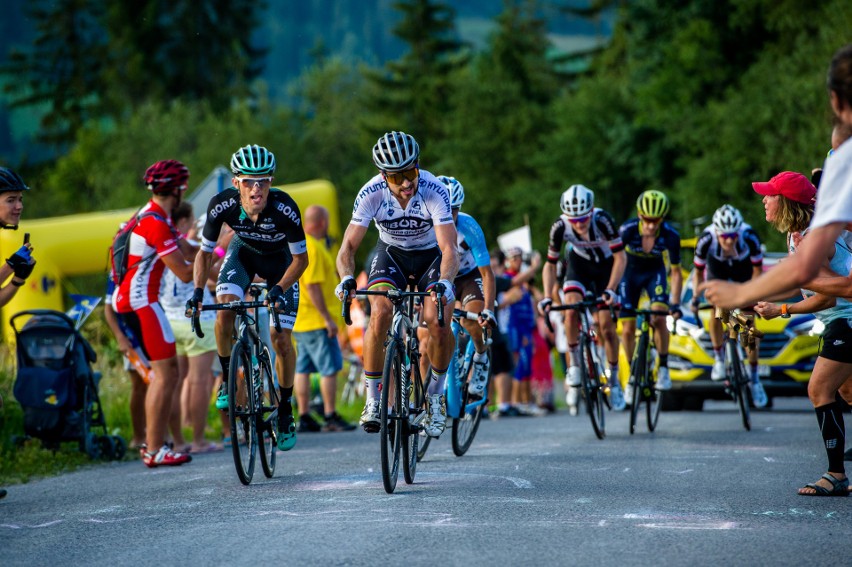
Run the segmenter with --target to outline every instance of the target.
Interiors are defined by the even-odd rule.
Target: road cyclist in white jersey
[[[711,225],[704,229],[697,241],[694,255],[693,290],[698,289],[705,280],[721,279],[726,281],[745,282],[762,274],[763,254],[760,240],[754,229],[744,221],[741,212],[730,204],[725,204],[714,212]],[[714,352],[714,362],[711,372],[711,380],[720,381],[726,378],[722,321],[710,316],[708,328]],[[750,367],[750,389],[755,407],[762,408],[767,406],[768,398],[759,377],[759,339],[755,339],[755,346],[746,348]],[[697,311],[701,294],[693,294],[692,306],[696,319],[700,323]],[[754,315],[752,309],[746,309],[743,315],[753,320]]]
[[[194,272],[195,291],[186,306],[188,314],[193,308],[200,308],[214,250],[223,224],[227,224],[235,232],[221,265],[216,290],[217,303],[228,303],[242,300],[255,277],[265,279],[268,289],[266,301],[279,306],[281,330],[272,329],[271,334],[280,394],[277,443],[279,450],[288,451],[296,445],[296,427],[292,412],[291,400],[295,374],[295,354],[292,341],[292,331],[299,304],[298,281],[308,264],[305,235],[298,206],[289,194],[271,187],[276,166],[275,155],[266,148],[256,145],[248,145],[237,150],[232,157],[233,187],[220,192],[210,200],[202,233],[201,248],[195,259]],[[223,372],[223,382],[216,400],[216,409],[228,409],[227,389],[236,312],[222,309],[217,315],[215,330],[218,353]]]
[[[587,289],[597,297],[602,297],[607,305],[617,306],[620,298],[616,292],[627,262],[622,241],[614,221],[608,212],[594,206],[594,193],[584,185],[576,184],[570,186],[562,195],[560,201],[562,213],[551,227],[547,259],[542,274],[545,296],[539,303],[539,309],[544,316],[549,316],[548,310],[554,301],[569,304],[581,302]],[[614,319],[610,311],[601,309],[593,315],[602,336],[608,365],[606,371],[610,388],[610,398],[614,409],[624,410],[625,402],[618,376],[618,364],[619,342]],[[570,358],[565,384],[568,406],[576,406],[577,388],[581,385],[578,314],[574,309],[565,312],[565,330]],[[564,260],[564,277],[562,282],[557,282],[557,264]],[[560,284],[562,293],[558,293]]]
[[[474,350],[472,371],[468,385],[469,393],[480,398],[485,394],[490,368],[490,362],[483,334],[483,328],[497,324],[493,308],[496,298],[496,279],[491,266],[490,255],[481,226],[472,216],[460,211],[465,197],[463,185],[453,177],[439,175],[437,178],[446,185],[450,193],[451,210],[458,234],[457,244],[460,268],[454,281],[456,300],[461,309],[474,313],[479,313],[479,321],[461,319],[460,323],[468,333],[474,344]],[[421,366],[425,367],[428,362],[428,349],[429,339],[427,333],[422,333],[420,341],[421,351],[424,355],[421,359]],[[468,378],[459,376],[459,381]]]
[[[426,434],[438,437],[446,428],[446,401],[443,395],[447,371],[455,348],[450,325],[440,326],[437,319],[438,308],[443,309],[445,321],[450,322],[455,301],[454,280],[458,272],[457,234],[450,205],[450,195],[446,185],[429,172],[419,168],[420,147],[412,136],[403,132],[391,131],[380,137],[373,148],[372,157],[379,172],[360,189],[356,198],[350,223],[345,232],[337,259],[337,267],[341,280],[337,288],[338,295],[342,300],[344,290],[355,292],[355,255],[372,221],[379,231],[379,239],[368,277],[368,289],[405,289],[409,287],[432,292],[432,301],[424,302],[422,316],[429,330],[429,357],[432,364],[431,379],[428,388],[428,414],[424,423]],[[366,403],[360,419],[361,426],[367,433],[377,433],[380,427],[380,386],[384,359],[383,345],[392,320],[393,304],[387,297],[370,296],[371,316],[364,340],[364,377],[367,393]],[[442,293],[442,305],[437,305],[437,291]]]

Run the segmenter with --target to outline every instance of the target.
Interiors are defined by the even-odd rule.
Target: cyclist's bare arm
[[[207,252],[201,249],[196,256],[193,268],[193,276],[194,286],[197,288],[203,288],[208,280],[208,276],[212,262],[212,252]]]
[[[354,224],[349,224],[344,234],[336,262],[338,274],[340,278],[347,276],[354,276],[355,270],[355,255],[367,231],[368,227]]]
[[[449,224],[438,225],[434,227],[436,237],[438,245],[442,253],[440,278],[452,282],[458,273],[459,265],[459,259],[457,241],[458,237],[454,222]]]
[[[673,265],[671,268],[671,293],[670,298],[671,304],[679,304],[681,295],[683,281],[683,277],[680,265]]]
[[[613,254],[613,264],[607,289],[616,291],[621,281],[626,267],[627,261],[626,252],[622,250]],[[679,298],[679,292],[677,296]]]
[[[168,269],[172,271],[178,279],[185,283],[192,281],[193,277],[193,264],[186,261],[184,254],[178,249],[161,258]]]
[[[292,260],[291,262],[278,284],[285,291],[289,289],[293,284],[297,282],[300,277],[307,267],[308,263],[308,259],[307,252],[296,254],[292,254]]]
[[[542,272],[542,288],[545,294],[545,297],[552,299],[555,303],[559,303],[559,296],[556,287],[556,267],[555,263],[547,261],[544,265]]]
[[[492,269],[490,265],[478,268],[482,277],[484,304],[484,308],[493,311],[496,298],[496,280]]]

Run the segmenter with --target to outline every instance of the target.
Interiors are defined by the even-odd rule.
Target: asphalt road
[[[825,461],[816,421],[806,399],[776,399],[774,411],[753,414],[753,431],[744,432],[732,403],[710,403],[703,413],[664,413],[654,435],[642,427],[630,437],[625,413],[608,415],[608,439],[597,441],[585,416],[570,417],[564,412],[540,418],[517,418],[484,422],[470,452],[459,459],[452,454],[448,434],[432,445],[411,487],[401,479],[394,495],[385,494],[381,484],[378,438],[361,432],[302,435],[296,448],[280,458],[275,478],[266,480],[259,468],[252,485],[244,488],[236,478],[230,453],[201,455],[181,468],[148,470],[138,462],[99,465],[74,473],[13,487],[0,505],[0,565],[257,565],[269,563],[288,565],[652,565],[815,565],[852,563],[852,498],[808,498],[795,495],[796,488],[824,473]]]

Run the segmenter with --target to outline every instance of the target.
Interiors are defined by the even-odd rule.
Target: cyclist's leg
[[[296,444],[296,426],[292,411],[291,401],[294,385],[296,360],[293,345],[292,330],[295,323],[299,302],[299,287],[296,283],[284,292],[285,307],[278,315],[281,331],[276,330],[271,317],[269,322],[270,326],[272,348],[276,354],[275,362],[280,396],[278,415],[278,449],[285,451],[290,449]],[[282,274],[273,274],[267,281],[268,290],[280,280]]]
[[[628,363],[631,363],[635,348],[636,316],[636,310],[642,289],[638,274],[628,268],[625,273],[619,286],[618,292],[622,302],[622,306],[619,316],[622,326],[622,331],[621,340]]]
[[[671,383],[668,366],[669,334],[666,317],[661,315],[653,315],[650,319],[650,324],[654,331],[654,339],[659,361],[657,373],[657,389],[666,390],[671,388]],[[658,272],[656,272],[646,288],[651,310],[667,310],[669,305],[669,288],[665,266],[661,266]]]
[[[242,259],[243,241],[238,237],[234,237],[229,245],[218,276],[216,290],[216,300],[218,304],[241,300],[255,273],[249,273],[245,267]],[[215,404],[217,409],[226,410],[228,406],[227,393],[228,389],[227,384],[230,366],[230,357],[233,346],[233,333],[236,317],[233,311],[223,310],[217,312],[215,328],[217,352],[222,369],[222,380]]]
[[[428,386],[429,412],[425,425],[425,431],[432,437],[438,436],[444,431],[446,422],[446,400],[443,394],[447,375],[455,348],[455,338],[451,329],[452,312],[454,307],[454,301],[438,306],[430,298],[426,298],[423,304],[422,316],[427,325],[429,336],[428,355],[431,362],[431,379]],[[411,273],[414,277],[419,290],[430,291],[439,280],[441,256],[440,251],[437,247],[431,250],[423,252],[416,265],[412,265]],[[438,324],[438,308],[443,310],[444,327]]]
[[[578,318],[578,312],[574,310],[566,310],[564,320],[565,332],[568,344],[569,364],[565,379],[566,393],[569,387],[578,387],[581,381],[579,368],[580,362]],[[564,304],[572,304],[582,300],[586,289],[583,283],[571,277],[574,275],[568,263],[566,278],[562,288]]]

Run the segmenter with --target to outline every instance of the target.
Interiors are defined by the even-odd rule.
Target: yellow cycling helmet
[[[654,190],[647,190],[641,194],[637,200],[638,215],[653,218],[663,218],[669,210],[669,201],[666,195],[660,191]]]

